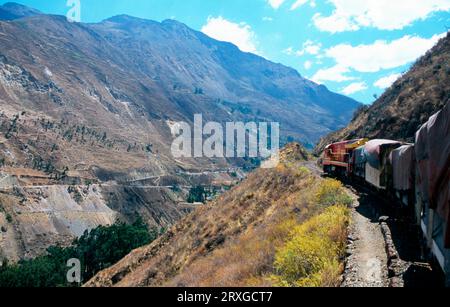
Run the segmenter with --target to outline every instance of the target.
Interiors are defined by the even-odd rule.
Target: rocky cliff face
[[[118,221],[133,223],[137,216],[141,216],[152,227],[169,227],[178,220],[193,209],[193,205],[182,204],[183,200],[169,188],[136,187],[108,184],[96,185],[81,185],[17,186],[11,188],[0,188],[0,225],[2,229],[0,233],[0,256],[13,261],[33,258],[44,253],[48,247],[57,244],[65,246],[70,245],[75,237],[79,237],[87,230],[92,229],[100,225],[110,225]]]

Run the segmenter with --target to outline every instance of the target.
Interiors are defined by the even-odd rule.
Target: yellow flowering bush
[[[339,277],[342,270],[340,260],[344,253],[345,249],[347,233],[347,227],[350,220],[350,211],[345,205],[337,205],[325,209],[323,213],[294,228],[287,243],[277,250],[274,266],[277,274],[271,277],[277,286],[293,286],[304,287],[335,286],[339,284]]]

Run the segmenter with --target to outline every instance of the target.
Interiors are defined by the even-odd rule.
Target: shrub
[[[316,200],[320,206],[324,207],[328,207],[336,205],[341,205],[350,206],[353,201],[349,194],[345,190],[341,182],[334,179],[325,179],[320,185],[316,194]]]
[[[321,214],[312,218],[303,224],[294,228],[290,236],[291,238],[280,248],[277,251],[274,265],[276,273],[272,278],[277,286],[297,286],[302,287],[335,286],[339,285],[339,277],[342,271],[340,260],[344,253],[346,244],[347,228],[350,219],[349,214],[349,209],[344,206],[340,205],[328,208]]]
[[[198,202],[199,203],[203,203],[206,201],[207,195],[205,188],[204,188],[201,186],[197,186],[190,189],[187,201],[189,203],[194,203]]]

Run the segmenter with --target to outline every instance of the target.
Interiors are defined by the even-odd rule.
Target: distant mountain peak
[[[13,20],[42,14],[41,12],[35,9],[13,2],[8,2],[0,6],[0,20]]]
[[[121,15],[114,16],[109,18],[104,21],[107,22],[111,22],[120,24],[127,23],[153,23],[158,24],[162,26],[174,28],[185,29],[190,29],[187,25],[174,19],[168,19],[164,20],[160,23],[149,19],[145,19],[125,14],[121,14]]]
[[[174,19],[164,19],[166,20],[162,21],[162,25],[167,25],[183,27],[187,27],[188,26],[183,23]]]
[[[135,17],[125,14],[121,14],[109,18],[104,21],[117,22],[121,22],[135,20],[139,20],[139,18]]]

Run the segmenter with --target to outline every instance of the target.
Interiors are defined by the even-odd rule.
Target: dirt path
[[[348,257],[346,263],[346,267],[344,277],[343,287],[385,287],[389,286],[388,275],[388,260],[385,247],[385,242],[378,219],[377,214],[370,208],[370,204],[364,199],[353,193],[356,201],[352,212],[352,224],[350,228],[349,243],[347,253]]]

